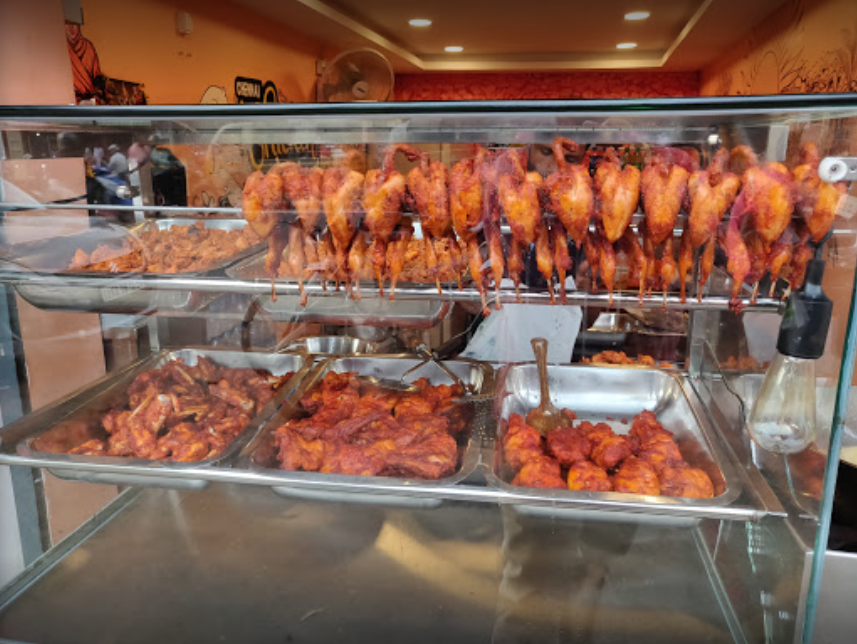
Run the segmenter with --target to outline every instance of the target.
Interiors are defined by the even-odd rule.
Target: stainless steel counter
[[[202,491],[140,490],[130,501],[91,526],[75,546],[55,549],[57,560],[38,563],[0,597],[0,638],[23,642],[147,642],[475,642],[727,642],[740,637],[703,547],[699,530],[607,522],[523,518],[495,504],[448,502],[433,510],[398,510],[363,504],[314,503],[282,499],[263,487],[215,484]]]

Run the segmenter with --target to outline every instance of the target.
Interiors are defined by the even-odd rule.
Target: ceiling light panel
[[[633,49],[637,47],[637,43],[631,42],[626,42],[622,43],[618,43],[616,46],[617,49],[624,50],[628,50]]]
[[[461,46],[447,46],[443,49],[449,53],[458,53],[463,52],[464,48]]]
[[[624,19],[630,21],[639,21],[648,19],[650,16],[650,12],[646,11],[633,11],[625,14]]]
[[[429,27],[432,23],[431,19],[421,18],[409,19],[408,24],[414,27]]]

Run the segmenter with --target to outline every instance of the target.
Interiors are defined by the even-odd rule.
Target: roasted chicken
[[[483,178],[482,163],[487,151],[480,147],[474,156],[463,159],[454,165],[450,173],[449,191],[450,209],[454,230],[465,247],[471,276],[481,295],[483,312],[486,316],[490,312],[487,306],[485,286],[483,276],[483,260],[479,246],[478,235],[483,226]]]
[[[349,247],[360,223],[361,211],[361,198],[363,193],[364,175],[339,165],[327,169],[324,174],[322,188],[323,202],[328,228],[331,234],[334,247],[337,275],[348,284],[347,259]]]
[[[372,237],[372,263],[380,294],[383,295],[384,274],[387,260],[387,246],[402,217],[402,212],[406,191],[406,181],[404,176],[395,169],[395,157],[400,152],[404,153],[410,161],[421,158],[421,153],[410,145],[397,144],[388,147],[385,152],[382,168],[370,170],[366,173],[363,191],[362,203],[365,214],[364,222]]]
[[[450,210],[449,174],[444,163],[432,161],[428,155],[424,154],[418,167],[413,168],[409,173],[407,179],[409,193],[412,197],[420,218],[423,235],[426,241],[425,245],[429,270],[437,272],[438,263],[435,242],[442,240],[449,239],[453,232],[453,223]],[[438,292],[442,292],[439,277],[436,281]]]
[[[796,209],[805,222],[809,229],[812,241],[818,243],[825,237],[832,227],[839,201],[846,191],[846,186],[843,182],[832,184],[821,181],[818,172],[820,157],[817,147],[813,142],[807,142],[801,152],[800,165],[793,169],[792,173],[796,190]]]
[[[630,223],[639,201],[641,176],[639,169],[629,164],[623,168],[618,156],[613,148],[609,148],[605,157],[598,165],[594,178],[595,204],[595,217],[601,224],[605,238],[611,244],[619,240]]]
[[[567,138],[557,137],[553,143],[554,156],[558,169],[546,178],[545,185],[551,208],[570,237],[579,247],[586,239],[594,209],[594,193],[588,167],[583,164],[569,164],[566,159],[566,152],[575,152],[578,148],[577,144]]]

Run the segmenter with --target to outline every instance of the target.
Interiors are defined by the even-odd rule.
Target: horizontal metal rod
[[[242,211],[240,207],[195,207],[173,206],[141,205],[88,204],[72,203],[55,204],[47,203],[19,202],[2,202],[0,206],[0,211],[29,210],[39,210],[43,209],[58,210],[102,210],[125,211],[160,212],[179,213],[187,215],[194,213],[203,213],[241,215]]]
[[[102,289],[108,289],[115,294],[140,290],[191,291],[215,293],[238,293],[263,296],[271,295],[271,283],[267,279],[243,280],[224,277],[192,277],[152,275],[123,275],[114,277],[77,275],[60,275],[4,270],[0,270],[0,282],[18,286]],[[567,304],[627,308],[666,308],[690,310],[724,310],[729,308],[729,298],[722,296],[706,296],[700,301],[691,296],[683,302],[677,294],[664,296],[656,292],[641,301],[637,294],[616,293],[611,297],[606,293],[590,293],[582,291],[568,291]],[[424,300],[462,302],[481,302],[481,295],[475,287],[446,290],[439,294],[433,284],[423,287],[398,287],[395,294],[397,300]],[[498,298],[492,289],[487,295],[488,302],[539,304],[550,304],[550,295],[546,292],[532,292],[522,289],[519,300],[513,289],[502,289]],[[325,288],[319,283],[304,284],[305,292],[311,297],[350,297],[342,286],[338,291],[331,283]],[[783,301],[772,298],[759,298],[754,304],[742,299],[745,311],[778,311],[785,307]],[[275,288],[278,295],[300,295],[298,283],[278,283]],[[381,299],[374,288],[367,285],[361,291],[363,301]]]

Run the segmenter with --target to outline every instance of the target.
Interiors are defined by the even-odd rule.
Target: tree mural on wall
[[[827,49],[820,54],[808,55],[804,46],[805,37],[806,0],[794,0],[782,8],[776,15],[752,31],[746,43],[746,48],[751,52],[739,63],[737,73],[730,64],[713,78],[712,89],[715,95],[741,95],[852,92],[857,91],[857,23],[840,29],[833,41],[834,47]]]

